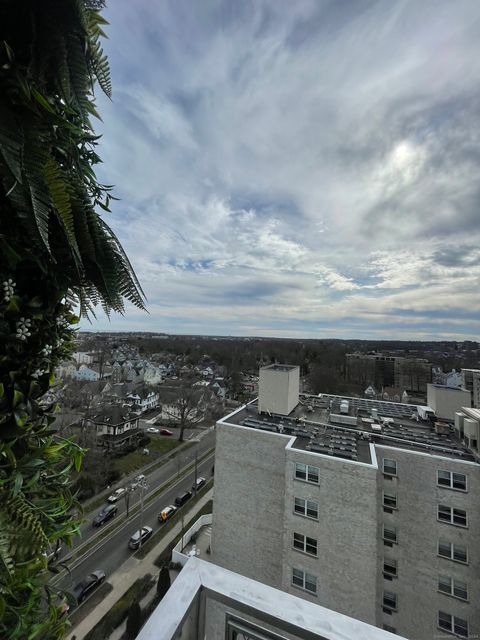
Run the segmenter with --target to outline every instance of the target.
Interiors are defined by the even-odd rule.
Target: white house
[[[139,389],[127,395],[126,399],[126,403],[130,405],[133,409],[142,413],[154,408],[158,405],[159,395],[157,391],[144,387],[146,388]]]

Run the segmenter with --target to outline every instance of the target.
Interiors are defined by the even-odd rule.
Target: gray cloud
[[[124,243],[151,301],[151,315],[145,319],[134,312],[125,320],[112,320],[112,328],[134,324],[169,331],[356,337],[475,337],[479,324],[451,320],[467,307],[474,314],[479,304],[471,299],[479,284],[479,210],[480,128],[477,111],[480,95],[480,5],[472,1],[426,3],[373,1],[262,0],[204,2],[182,0],[158,3],[118,0],[109,4],[109,52],[115,90],[113,103],[101,99],[100,109],[104,119],[101,178],[116,183],[121,202],[116,204],[110,221]]]

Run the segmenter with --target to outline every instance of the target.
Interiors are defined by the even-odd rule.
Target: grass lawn
[[[162,455],[171,451],[180,444],[177,439],[153,437],[147,447],[151,453],[147,456],[142,453],[143,447],[137,450],[114,460],[114,467],[120,471],[123,475],[127,475],[136,470],[143,467],[147,464],[154,461]]]

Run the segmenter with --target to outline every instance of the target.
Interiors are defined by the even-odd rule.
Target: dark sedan
[[[95,517],[92,523],[94,527],[100,526],[104,524],[111,519],[115,517],[118,511],[118,507],[115,505],[108,505]]]
[[[105,579],[105,572],[102,570],[96,570],[90,574],[80,583],[75,586],[73,593],[76,599],[79,604],[85,600],[98,586],[102,584]]]

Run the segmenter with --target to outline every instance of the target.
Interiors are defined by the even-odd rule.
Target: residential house
[[[139,420],[138,416],[132,414],[129,409],[118,405],[114,405],[105,408],[99,413],[89,419],[94,423],[96,430],[97,444],[109,450],[114,450],[137,444],[142,434],[139,424]]]
[[[159,396],[158,391],[146,386],[143,386],[137,389],[126,396],[126,403],[129,404],[132,410],[141,414],[151,409],[155,408],[158,404]]]
[[[101,378],[99,372],[98,372],[84,364],[81,364],[77,370],[71,377],[76,380],[89,381],[97,381]]]

